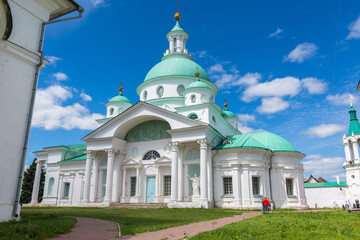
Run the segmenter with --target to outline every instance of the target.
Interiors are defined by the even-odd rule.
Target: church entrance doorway
[[[155,176],[149,176],[151,177],[147,177],[146,182],[146,202],[148,203],[152,203],[154,202],[155,188]]]

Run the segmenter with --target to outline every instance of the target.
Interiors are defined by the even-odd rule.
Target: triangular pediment
[[[129,159],[125,161],[122,163],[125,165],[135,165],[139,164],[139,162],[133,159]]]
[[[163,156],[160,158],[155,160],[155,163],[159,164],[160,163],[170,163],[171,161],[171,159],[165,156]]]
[[[159,107],[140,101],[134,105],[123,112],[98,128],[83,138],[84,141],[102,138],[116,137],[120,139],[125,139],[125,136],[129,130],[141,123],[152,120],[159,120],[167,122],[170,126],[172,130],[184,129],[193,127],[208,126],[207,124],[199,121],[188,118],[184,116]]]

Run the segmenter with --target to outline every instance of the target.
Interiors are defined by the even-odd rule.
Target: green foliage
[[[49,238],[54,237],[59,234],[68,233],[75,224],[77,219],[54,214],[55,213],[44,213],[28,212],[24,211],[26,212],[22,212],[22,216],[20,221],[12,221],[8,222],[0,223],[0,239],[14,239],[18,240],[27,239],[38,239],[40,240]]]
[[[36,171],[36,161],[37,159],[35,158],[32,163],[29,167],[24,173],[24,175],[21,193],[20,199],[20,203],[25,204],[23,203],[28,203],[31,201],[33,185]],[[38,198],[38,202],[41,202],[42,200],[43,193],[44,189],[45,173],[44,169],[42,169],[40,181],[39,192]]]
[[[360,230],[359,226],[360,222],[360,215],[354,214],[348,214],[344,211],[335,211],[331,212],[320,212],[290,213],[278,212],[262,215],[249,219],[222,227],[213,231],[201,233],[190,239],[198,240],[207,239],[217,240],[250,239],[307,239],[360,239]]]
[[[99,208],[79,208],[73,207],[69,208],[63,207],[47,207],[35,208],[23,207],[21,213],[32,214],[36,213],[40,214],[47,213],[52,213],[58,216],[72,216],[93,218],[114,221],[120,224],[122,235],[127,235],[150,231],[154,231],[170,227],[188,224],[190,223],[209,220],[241,214],[242,211],[231,210],[231,212],[227,209],[170,209],[166,208],[158,209],[121,209]]]

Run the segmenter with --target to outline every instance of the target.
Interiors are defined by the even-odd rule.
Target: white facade
[[[39,164],[47,162],[44,194],[42,204],[64,206],[108,206],[114,203],[167,203],[169,207],[200,207],[261,208],[262,197],[269,197],[278,208],[307,208],[303,183],[303,167],[300,162],[304,155],[298,152],[284,139],[274,134],[270,135],[285,149],[276,148],[265,139],[270,133],[241,134],[236,127],[238,118],[226,109],[228,115],[224,117],[222,108],[214,103],[214,98],[218,91],[216,86],[208,80],[205,72],[192,59],[185,48],[185,42],[188,36],[177,23],[176,28],[168,34],[170,48],[163,59],[164,68],[151,70],[144,81],[137,89],[140,101],[113,117],[108,114],[105,120],[98,120],[100,126],[82,139],[87,144],[73,146],[65,145],[45,148],[41,151],[33,153],[38,157]],[[196,71],[202,72],[196,84],[194,75]],[[175,37],[177,40],[178,50],[172,52]],[[122,94],[118,104],[128,101]],[[106,105],[109,114],[109,106],[118,106],[112,102]],[[33,203],[37,202],[37,194],[35,189]],[[197,96],[193,102],[188,98],[192,95]]]
[[[20,171],[24,164],[21,160],[25,158],[27,146],[27,128],[26,124],[29,120],[30,103],[33,89],[37,87],[34,81],[37,70],[43,67],[47,61],[41,62],[40,41],[43,23],[60,16],[64,15],[77,9],[78,7],[73,1],[67,0],[2,0],[0,3],[0,98],[1,106],[0,110],[1,114],[0,127],[0,150],[2,153],[0,175],[0,221],[6,221],[19,217],[19,210],[17,200],[17,186],[22,177]]]

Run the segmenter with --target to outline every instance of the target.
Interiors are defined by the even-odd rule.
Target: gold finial
[[[224,106],[226,110],[228,106],[228,104],[226,98],[225,101]]]
[[[198,66],[197,68],[197,72],[195,74],[196,78],[199,78],[200,74],[198,70]]]
[[[181,14],[178,12],[177,12],[174,17],[176,20],[177,21],[179,21],[181,17]]]
[[[121,95],[123,91],[123,83],[121,81],[121,87],[119,89]]]

